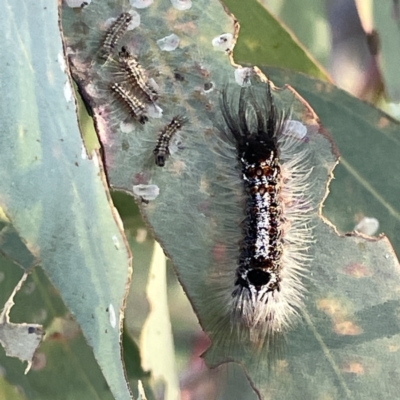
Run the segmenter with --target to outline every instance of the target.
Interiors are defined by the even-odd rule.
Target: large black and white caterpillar
[[[242,237],[239,244],[239,255],[234,276],[231,283],[230,298],[227,311],[233,324],[246,332],[250,340],[258,347],[262,347],[266,338],[279,332],[284,332],[296,320],[304,292],[302,277],[308,262],[307,248],[312,238],[311,229],[308,225],[312,209],[310,199],[306,193],[309,186],[310,171],[303,167],[308,154],[304,147],[304,142],[296,133],[291,132],[290,112],[281,106],[276,106],[271,90],[270,84],[261,82],[252,83],[246,82],[245,86],[232,89],[228,87],[223,90],[221,100],[221,110],[225,124],[224,133],[234,147],[239,165],[244,196],[243,201],[245,219],[241,224]]]

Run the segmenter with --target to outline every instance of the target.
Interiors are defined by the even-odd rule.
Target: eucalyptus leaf
[[[27,268],[40,265],[60,292],[65,303],[78,321],[116,399],[131,399],[131,394],[127,385],[120,355],[120,332],[124,303],[130,271],[130,257],[119,221],[111,203],[98,154],[93,153],[89,159],[82,141],[77,122],[76,109],[59,30],[58,2],[44,1],[38,2],[2,2],[1,35],[4,39],[1,47],[2,71],[0,79],[2,98],[0,113],[2,124],[0,130],[3,144],[0,165],[2,176],[0,187],[0,205],[7,224],[8,235],[3,252],[17,265]]]
[[[174,264],[180,281],[190,300],[202,326],[211,339],[212,344],[206,355],[208,363],[215,366],[228,361],[238,361],[243,367],[259,396],[289,399],[333,396],[339,398],[365,398],[369,392],[385,387],[388,395],[393,393],[394,383],[373,370],[370,365],[379,365],[387,371],[393,370],[398,353],[384,351],[397,345],[398,324],[383,325],[380,318],[377,324],[369,324],[371,315],[376,312],[393,322],[398,304],[394,291],[382,289],[383,276],[388,277],[392,289],[399,284],[398,263],[386,238],[372,239],[358,235],[343,238],[321,215],[320,211],[338,156],[336,147],[305,100],[289,87],[282,90],[273,90],[273,98],[280,107],[292,110],[291,119],[301,122],[307,129],[306,137],[299,146],[309,154],[306,166],[310,171],[310,193],[315,211],[312,220],[315,242],[309,253],[313,255],[309,279],[305,279],[308,291],[304,307],[301,311],[302,321],[286,335],[286,348],[279,354],[276,348],[268,348],[259,355],[247,338],[241,342],[234,334],[226,314],[238,259],[238,242],[241,237],[240,224],[245,214],[242,203],[243,185],[239,178],[237,154],[227,147],[221,134],[220,94],[227,85],[238,88],[238,74],[249,70],[233,69],[229,58],[237,33],[237,25],[217,1],[195,1],[186,11],[178,10],[169,2],[154,3],[147,8],[134,10],[125,3],[111,6],[106,3],[92,3],[80,10],[63,7],[63,28],[73,75],[86,102],[92,109],[98,134],[103,146],[106,169],[111,186],[136,196],[144,216],[163,248]],[[136,121],[109,88],[116,82],[123,84],[118,66],[119,52],[126,48],[137,57],[147,78],[156,81],[159,100],[147,104],[148,121]],[[188,120],[179,133],[181,142],[162,168],[155,164],[153,151],[159,134],[174,117],[182,113]],[[129,12],[141,23],[123,34],[107,60],[101,57],[109,26],[123,12]],[[271,365],[275,362],[275,370],[271,373]],[[360,380],[354,383],[354,373]],[[166,48],[165,42],[175,46]]]

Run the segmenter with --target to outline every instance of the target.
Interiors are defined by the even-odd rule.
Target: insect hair
[[[224,124],[223,134],[233,146],[238,165],[243,193],[243,204],[244,220],[238,226],[242,233],[239,245],[239,251],[234,273],[230,274],[230,287],[225,298],[225,314],[237,332],[237,341],[246,336],[258,349],[273,341],[273,337],[288,330],[298,318],[298,311],[302,306],[302,299],[304,292],[302,277],[309,259],[306,252],[308,245],[312,239],[312,232],[308,225],[311,211],[310,199],[302,193],[308,189],[309,171],[305,171],[301,165],[307,157],[307,152],[300,147],[302,142],[284,132],[291,113],[288,108],[276,103],[269,83],[253,82],[238,89],[227,86],[222,91],[220,102],[221,113]],[[220,330],[225,329],[222,325],[227,323],[220,321]]]
[[[127,49],[123,47],[119,54],[119,59],[118,59],[120,68],[124,73],[126,77],[127,84],[131,85],[133,90],[137,90],[141,96],[143,96],[147,101],[151,102],[155,102],[158,98],[158,94],[156,90],[148,84],[144,68],[140,64],[135,56],[129,53]]]
[[[170,150],[169,148],[171,139],[183,126],[187,122],[187,118],[180,115],[175,115],[172,119],[165,127],[163,127],[159,134],[156,145],[153,152],[155,156],[155,162],[157,166],[163,167],[170,154]]]
[[[110,88],[115,95],[120,101],[128,110],[130,114],[133,119],[138,121],[142,124],[149,120],[146,114],[146,105],[139,99],[133,94],[129,90],[129,89],[118,83],[110,84]]]
[[[107,59],[112,56],[113,52],[122,36],[124,35],[128,28],[132,20],[132,14],[126,12],[122,12],[119,16],[111,25],[108,29],[105,35],[101,45],[101,49],[100,58]]]

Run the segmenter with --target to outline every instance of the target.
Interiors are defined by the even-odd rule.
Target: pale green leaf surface
[[[289,0],[261,0],[260,2],[274,15],[284,22],[286,26],[290,28],[304,47],[326,68],[328,67],[329,55],[331,45],[329,24],[327,20],[327,4],[323,1],[317,2],[314,0],[293,1]],[[267,59],[263,64],[268,64]],[[308,75],[316,76],[314,73]]]
[[[148,400],[154,400],[155,397],[150,386],[152,375],[150,370],[142,368],[142,358],[139,347],[140,337],[144,322],[148,316],[150,309],[149,301],[146,295],[146,287],[149,276],[150,267],[154,246],[154,240],[148,228],[144,223],[139,211],[139,209],[133,198],[125,193],[113,191],[112,193],[113,203],[118,210],[124,225],[124,230],[132,252],[134,257],[133,262],[135,266],[132,280],[133,280],[127,300],[126,304],[124,324],[123,343],[123,348],[125,365],[129,379],[130,386],[137,398],[139,394],[135,392],[138,386],[138,379],[140,379],[144,385]],[[172,359],[169,357],[159,357],[157,354],[158,363],[165,363],[166,368],[174,362],[175,354]],[[156,292],[155,297],[151,302],[158,302],[158,306],[163,303]]]
[[[296,70],[325,80],[330,80],[328,73],[322,67],[288,29],[283,26],[281,22],[274,17],[258,0],[246,0],[245,7],[242,0],[223,0],[229,10],[235,17],[238,21],[240,25],[240,34],[234,52],[235,62],[240,63],[258,65],[268,64],[268,65]],[[303,3],[301,6],[302,10],[307,10]]]
[[[19,392],[17,388],[10,384],[5,378],[5,377],[1,376],[0,379],[0,398],[10,400],[25,400],[26,398],[24,395]]]
[[[392,337],[384,341],[388,330],[378,331],[366,326],[367,314],[377,309],[393,319],[393,307],[397,301],[390,290],[365,298],[365,291],[349,292],[358,283],[371,291],[379,289],[374,273],[376,263],[381,260],[381,268],[395,287],[400,281],[396,261],[386,240],[374,242],[359,237],[341,238],[315,214],[313,220],[317,245],[313,246],[314,260],[311,266],[312,277],[307,284],[309,291],[303,314],[304,323],[289,333],[281,371],[275,379],[268,379],[269,357],[260,359],[249,342],[235,339],[226,316],[226,303],[231,293],[238,248],[231,246],[241,238],[240,223],[244,217],[241,199],[243,188],[238,176],[236,156],[225,149],[217,129],[222,120],[219,111],[220,89],[227,83],[234,85],[233,71],[225,54],[213,50],[211,40],[223,32],[234,32],[233,21],[227,17],[219,3],[206,0],[195,2],[190,10],[178,12],[167,2],[156,3],[147,9],[139,10],[142,24],[122,37],[120,45],[130,45],[148,73],[160,87],[160,98],[157,103],[164,111],[161,121],[153,117],[144,125],[133,122],[129,128],[123,123],[126,116],[106,88],[116,78],[111,65],[101,64],[96,56],[104,34],[104,21],[126,9],[121,6],[110,9],[107,4],[92,4],[79,11],[64,10],[63,25],[71,55],[74,77],[94,111],[99,136],[104,149],[108,176],[112,186],[132,194],[133,185],[150,184],[158,186],[159,194],[154,201],[142,202],[141,210],[164,249],[175,265],[178,275],[203,327],[214,343],[206,357],[211,365],[233,359],[242,363],[261,394],[267,397],[290,399],[309,398],[316,392],[322,397],[332,394],[339,398],[356,397],[362,392],[362,384],[353,382],[354,353],[362,347],[363,355],[368,354],[368,346],[382,346],[371,363],[381,363],[385,348],[397,340],[397,326],[387,334]],[[311,110],[290,89],[273,93],[280,106],[293,108],[293,119],[302,121],[308,128],[307,138],[299,146],[310,154],[307,167],[312,168],[310,176],[313,203],[316,208],[324,197],[330,173],[337,159],[334,147],[317,123]],[[164,168],[155,167],[152,152],[160,129],[175,115],[183,112],[190,119],[182,131],[182,148],[171,156]],[[155,42],[171,32],[178,34],[181,40],[179,47],[172,52],[161,52]],[[214,83],[215,90],[205,93],[204,83]],[[358,277],[358,265],[372,274]],[[390,354],[388,369],[395,364],[397,354]],[[343,312],[332,313],[330,306],[335,311],[343,305]],[[389,392],[394,388],[385,380]],[[220,264],[230,268],[220,271]],[[372,383],[377,376],[369,374]]]
[[[375,0],[373,3],[373,24],[378,33],[379,45],[378,49],[379,55],[377,58],[385,85],[385,89],[391,102],[400,102],[400,75],[398,72],[398,67],[400,63],[400,55],[399,51],[400,45],[400,10],[398,2],[384,2]]]
[[[174,354],[174,346],[167,299],[166,266],[166,259],[163,251],[159,244],[155,242],[146,291],[150,306],[150,312],[143,327],[141,335],[141,345],[142,365],[145,370],[151,370],[154,379],[162,381],[162,384],[166,386],[165,397],[166,400],[173,400],[179,397],[180,392]]]
[[[8,220],[36,261],[41,265],[60,292],[68,308],[72,311],[93,351],[116,398],[128,400],[131,396],[125,380],[120,354],[120,336],[119,327],[129,272],[130,257],[119,227],[114,218],[95,154],[91,161],[87,158],[77,125],[75,106],[69,81],[63,70],[63,51],[58,26],[57,2],[43,0],[39,3],[2,1],[1,26],[1,35],[4,39],[0,52],[3,62],[0,85],[2,96],[0,112],[2,121],[1,132],[3,145],[0,160],[0,169],[3,173],[0,185],[0,204]],[[115,324],[110,323],[110,308],[115,309]]]

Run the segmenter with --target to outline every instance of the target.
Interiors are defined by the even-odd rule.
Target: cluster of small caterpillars
[[[148,104],[154,104],[158,99],[158,92],[148,82],[145,70],[140,64],[136,56],[130,53],[126,47],[122,46],[118,53],[118,57],[117,61],[119,78],[117,82],[113,82],[109,84],[109,88],[115,96],[127,110],[132,119],[144,125],[148,120],[146,113]],[[100,58],[114,61],[114,54],[118,49],[118,43],[126,32],[132,20],[132,15],[129,13],[122,13],[113,23],[109,28],[106,33],[101,46],[101,51]],[[176,132],[180,130],[187,121],[185,117],[176,114],[170,122],[161,129],[154,151],[156,165],[163,167],[170,154],[170,143],[171,139]]]
[[[135,56],[128,51],[125,47],[122,47],[118,53],[117,65],[122,79],[118,82],[110,83],[109,87],[117,99],[124,105],[132,119],[137,121],[143,124],[148,121],[147,112],[147,104],[155,102],[158,98],[158,94],[154,88],[149,85],[144,68],[140,64]],[[126,32],[132,20],[132,15],[129,13],[122,13],[109,28],[106,33],[102,43],[101,59],[113,59],[114,54],[118,47],[118,43]]]

